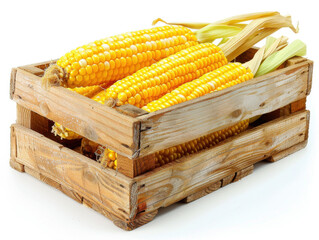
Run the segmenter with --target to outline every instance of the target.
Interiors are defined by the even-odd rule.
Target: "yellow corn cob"
[[[246,130],[249,124],[249,119],[240,122],[232,126],[222,130],[218,131],[188,142],[160,151],[155,153],[155,166],[158,167],[181,158],[181,157],[196,153],[204,149],[210,148],[216,145],[229,137],[234,136]],[[107,148],[102,156],[99,160],[104,167],[108,167],[116,169],[117,165],[117,153]]]
[[[99,161],[103,167],[107,167],[112,168],[116,170],[117,166],[117,153],[109,149],[105,149],[105,150],[103,154],[99,160]]]
[[[97,85],[106,82],[119,80],[135,72],[140,69],[181,50],[198,44],[195,34],[188,28],[180,26],[166,26],[162,27],[156,27],[149,29],[122,34],[96,41],[79,47],[64,55],[58,60],[56,65],[52,65],[46,72],[43,78],[43,85],[47,86],[50,84],[59,84],[71,88],[83,86]]]
[[[193,99],[204,95],[211,92],[220,90],[251,79],[253,78],[253,74],[248,67],[247,69],[240,63],[230,63],[204,75],[197,79],[190,82],[184,84],[157,100],[153,101],[146,105],[143,109],[149,112],[157,111],[158,110],[169,107],[173,105]]]
[[[55,121],[54,126],[53,124],[51,132],[56,136],[58,136],[62,139],[72,140],[77,139],[81,139],[82,137],[82,136],[76,133],[69,129],[64,127],[60,124],[56,122]]]
[[[190,47],[166,58],[148,67],[146,67],[127,77],[115,83],[105,91],[105,96],[100,95],[102,103],[109,99],[108,105],[114,105],[114,100],[117,106],[129,103],[138,107],[144,107],[149,101],[158,99],[161,96],[181,85],[197,78],[208,72],[227,64],[227,60],[219,47],[210,43],[206,43]]]
[[[168,163],[176,160],[184,156],[186,156],[214,146],[220,142],[232,136],[234,136],[246,130],[249,124],[249,119],[240,122],[232,126],[227,128],[207,135],[191,141],[160,151],[155,154],[155,159],[156,167],[158,167]]]
[[[107,83],[99,85],[88,86],[86,87],[82,87],[68,88],[68,89],[86,97],[90,98],[97,94],[99,92],[106,88],[112,84],[112,81],[111,83]]]

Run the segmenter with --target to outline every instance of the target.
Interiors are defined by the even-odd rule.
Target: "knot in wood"
[[[41,101],[39,105],[41,113],[43,116],[47,116],[49,114],[50,110],[47,104],[47,103],[42,101],[42,103]]]
[[[98,139],[98,135],[94,129],[90,126],[88,126],[84,128],[84,137],[85,137],[91,140],[96,142]]]
[[[95,182],[96,180],[95,176],[94,175],[91,171],[87,170],[84,170],[84,171],[83,175],[85,179],[86,179],[90,182]]]
[[[231,115],[232,115],[233,118],[239,118],[237,117],[241,116],[242,112],[240,109],[236,109],[238,110],[233,111]]]

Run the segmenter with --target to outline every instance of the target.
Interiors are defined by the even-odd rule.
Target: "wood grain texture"
[[[222,187],[221,182],[222,181],[218,181],[212,184],[207,187],[206,186],[203,190],[197,191],[198,192],[192,194],[188,196],[185,199],[181,200],[186,203],[189,203],[194,201],[211,193],[221,188]]]
[[[79,203],[96,211],[100,213],[108,218],[113,221],[115,225],[125,230],[132,230],[147,223],[153,219],[157,215],[157,210],[150,213],[142,213],[135,215],[133,219],[126,219],[124,220],[119,218],[115,215],[110,212],[105,208],[102,205],[96,204],[96,202],[85,198],[73,190],[68,188],[52,179],[43,175],[36,170],[25,166],[14,161],[17,164],[23,166],[26,170],[25,172],[51,186],[59,190],[65,194]],[[14,168],[18,171],[21,170]]]
[[[250,165],[252,166],[247,167],[236,172],[235,179],[234,177],[233,182],[236,182],[247,176],[253,172],[254,166],[255,165]]]
[[[24,165],[17,162],[16,161],[15,159],[10,159],[10,163],[9,161],[11,167],[16,170],[20,172],[25,172],[24,167]]]
[[[306,98],[302,98],[304,99],[301,99],[290,104],[290,112],[293,113],[301,110],[305,110],[306,108]]]
[[[217,92],[212,93],[186,102],[139,117],[141,121],[140,156],[144,156],[169,147],[185,142],[185,139],[190,140],[224,128],[232,125],[242,120],[273,111],[300,99],[305,98],[309,87],[309,65],[311,61],[308,60],[303,62],[284,68],[268,74]]]
[[[118,153],[117,163],[117,167],[118,171],[127,176],[131,178],[133,178],[146,172],[154,169],[155,167],[155,154],[151,154],[147,156],[134,159],[130,159],[119,154]]]
[[[278,153],[273,155],[269,158],[266,160],[270,162],[275,162],[280,160],[306,147],[307,143],[307,140],[304,141],[293,146]]]
[[[89,139],[102,145],[106,145],[125,156],[132,157],[133,154],[138,151],[139,135],[139,128],[140,124],[138,120],[120,113],[113,109],[71,91],[62,87],[51,87],[48,91],[42,88],[40,82],[40,77],[26,71],[18,68],[15,79],[13,99],[20,105],[49,119],[55,121]]]
[[[207,187],[192,194],[188,196],[184,199],[182,201],[186,203],[188,203],[194,201],[211,193],[221,188],[222,187],[234,182],[236,182],[252,173],[254,168],[254,166],[252,165],[250,166],[245,168],[238,171],[234,174],[232,174],[212,184],[211,184]]]
[[[16,68],[12,68],[11,72],[10,81],[10,99],[13,99],[14,92],[15,90],[15,86],[16,76],[17,70]]]
[[[290,115],[282,117],[252,129],[246,131],[239,135],[229,139],[217,146],[181,159],[175,162],[156,169],[141,176],[135,178],[139,187],[138,196],[138,203],[145,212],[152,211],[161,207],[165,207],[184,198],[189,195],[194,193],[206,186],[241,170],[297,144],[305,141],[308,124],[309,111],[301,111]]]
[[[89,159],[46,138],[42,135],[35,132],[20,125],[14,124],[12,127],[17,146],[17,152],[15,160],[19,163],[24,165],[25,171],[42,180],[48,178],[76,192],[82,196],[100,206],[119,218],[124,220],[129,219],[131,215],[130,198],[131,187],[134,182],[130,179],[119,173],[111,169],[104,169],[96,162]]]
[[[17,105],[17,118],[16,123],[30,129],[47,136],[50,133],[51,136],[51,128],[48,119],[24,107],[18,104]]]

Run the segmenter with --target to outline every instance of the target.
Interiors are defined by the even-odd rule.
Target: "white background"
[[[152,19],[161,17],[169,21],[195,21],[210,22],[239,14],[258,11],[275,10],[292,15],[294,23],[300,21],[300,34],[294,35],[290,30],[283,30],[275,36],[284,34],[292,39],[299,38],[307,43],[308,49],[307,57],[319,63],[318,22],[318,8],[313,1],[246,1],[242,0],[232,1],[171,1],[96,1],[92,0],[71,2],[65,1],[29,1],[1,1],[0,12],[0,24],[1,28],[0,73],[2,83],[1,92],[1,136],[0,187],[1,191],[0,202],[1,210],[0,239],[127,239],[289,239],[318,239],[319,191],[319,184],[318,138],[319,132],[317,127],[319,111],[317,105],[319,98],[317,75],[318,69],[315,64],[312,92],[307,101],[307,108],[311,110],[311,121],[308,147],[274,164],[264,163],[258,164],[253,174],[236,183],[230,185],[190,204],[176,204],[160,211],[156,218],[148,224],[131,232],[126,232],[114,226],[112,222],[96,212],[77,203],[55,189],[26,174],[22,174],[9,168],[9,125],[15,121],[15,103],[9,100],[9,89],[10,69],[14,67],[58,58],[68,51],[78,46],[97,39],[123,32],[151,27]]]

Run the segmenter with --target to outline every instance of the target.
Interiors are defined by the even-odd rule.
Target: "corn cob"
[[[105,95],[105,100],[110,99],[116,99],[116,105],[118,106],[129,103],[138,107],[143,107],[147,101],[157,99],[162,95],[168,92],[182,84],[193,80],[204,74],[220,67],[226,64],[227,60],[219,47],[210,43],[205,43],[190,47],[166,58],[148,67],[142,69],[132,75],[114,83],[111,87],[106,90]]]
[[[42,85],[47,88],[51,85],[59,85],[72,88],[82,86],[98,85],[103,82],[114,81],[121,79],[135,72],[140,69],[177,52],[188,47],[196,45],[200,42],[213,41],[220,32],[219,24],[229,25],[230,29],[236,28],[236,31],[232,31],[226,35],[233,37],[228,45],[223,49],[226,54],[235,57],[246,50],[251,46],[243,44],[246,40],[258,31],[273,29],[273,33],[282,27],[289,27],[293,30],[298,31],[292,26],[290,17],[284,17],[276,12],[256,13],[239,16],[224,20],[208,25],[194,33],[189,28],[181,26],[170,26],[159,27],[128,33],[118,35],[93,42],[75,49],[61,57],[56,64],[51,65],[46,71],[42,79]],[[235,44],[242,45],[239,53],[238,49],[234,54]],[[248,24],[240,24],[241,21],[254,20]],[[201,36],[205,35],[204,40],[197,41],[197,36]],[[252,46],[260,40],[251,41]],[[217,34],[213,27],[217,24]],[[272,33],[269,31],[264,37]],[[221,36],[225,36],[222,32]],[[237,33],[238,37],[234,37]]]
[[[51,65],[47,70],[42,80],[43,86],[54,85],[60,85],[73,88],[83,86],[97,85],[106,82],[119,80],[135,72],[140,69],[181,50],[198,44],[195,34],[188,28],[180,26],[165,26],[163,27],[156,27],[149,29],[122,34],[96,41],[79,47],[64,55],[58,60],[56,65]]]
[[[226,64],[228,55],[232,58],[240,54],[248,48],[252,47],[256,42],[261,40],[260,35],[265,37],[272,32],[278,30],[279,28],[288,26],[295,31],[298,31],[292,26],[290,17],[284,17],[280,15],[254,20],[235,36],[224,44],[220,48],[211,43],[204,43],[190,47],[159,61],[148,67],[142,69],[129,76],[126,77],[112,85],[105,93],[104,101],[110,106],[120,106],[124,104],[130,104],[141,108],[146,105],[148,101],[158,99],[162,95],[166,94],[183,84],[198,78],[205,74]],[[276,27],[271,31],[267,27],[272,26],[274,23]],[[228,53],[224,55],[224,50]]]
[[[249,80],[253,78],[253,74],[248,67],[247,70],[242,64],[238,63],[230,63],[228,64],[208,73],[197,79],[193,81],[184,84],[177,88],[171,92],[156,100],[150,103],[143,107],[144,110],[151,112],[166,108],[176,104],[190,100],[204,95],[211,92],[221,90],[242,82]]]
[[[97,93],[102,91],[102,90],[107,88],[108,86],[112,85],[112,82],[108,83],[106,83],[99,85],[88,86],[86,87],[82,87],[68,88],[68,89],[77,93],[83,96],[90,98],[97,94]]]
[[[176,104],[190,100],[204,95],[211,92],[218,91],[249,80],[253,78],[263,60],[276,51],[286,45],[287,38],[283,37],[276,39],[270,44],[263,47],[257,52],[252,60],[244,64],[238,62],[230,63],[206,74],[205,74],[199,78],[184,84],[160,98],[149,103],[142,108],[148,112],[152,112],[172,106]],[[253,69],[253,72],[250,70]]]

